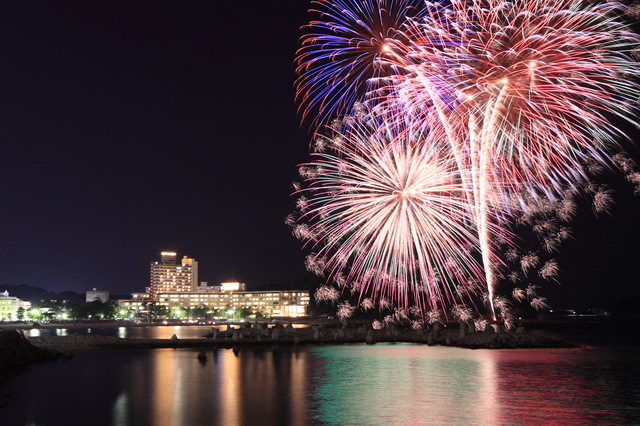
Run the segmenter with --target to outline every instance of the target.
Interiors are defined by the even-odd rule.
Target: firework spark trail
[[[639,74],[640,66],[634,58],[640,38],[618,19],[622,5],[571,0],[482,0],[454,1],[448,5],[401,1],[394,8],[391,1],[331,2],[322,0],[315,3],[328,20],[311,22],[310,27],[320,32],[303,36],[298,58],[300,77],[296,82],[303,120],[314,110],[320,111],[315,124],[325,121],[332,115],[347,112],[356,99],[366,99],[370,109],[386,110],[395,123],[409,123],[401,133],[412,136],[411,143],[423,147],[433,143],[438,154],[429,158],[436,164],[443,159],[446,172],[458,187],[447,192],[457,203],[458,222],[474,223],[477,235],[472,246],[480,249],[490,304],[497,300],[504,318],[507,304],[494,297],[496,250],[493,240],[511,241],[498,222],[504,223],[517,212],[527,216],[538,200],[570,200],[566,195],[591,186],[587,175],[597,167],[625,162],[611,155],[622,132],[610,121],[611,116],[634,123],[635,102],[640,96],[638,81],[622,76]],[[408,279],[414,291],[418,280],[407,271],[412,268],[439,272],[430,276],[430,297],[449,297],[434,290],[439,279],[450,271],[433,263],[443,261],[440,257],[411,256],[398,235],[420,235],[413,227],[423,222],[416,209],[399,223],[402,233],[384,229],[385,243],[371,241],[371,233],[357,232],[352,223],[364,225],[368,215],[344,216],[351,206],[341,190],[350,187],[353,203],[362,202],[361,208],[373,209],[377,204],[357,192],[363,188],[373,189],[363,177],[376,181],[387,175],[379,173],[373,163],[386,161],[384,143],[407,147],[384,132],[367,130],[335,157],[326,156],[313,167],[323,171],[332,170],[333,185],[314,174],[316,185],[327,190],[300,202],[319,223],[296,232],[315,244],[331,236],[335,240],[320,250],[334,274],[353,260],[349,278],[369,274],[363,290],[371,290],[372,276],[385,277],[389,289]],[[610,204],[610,193],[600,186],[594,192],[594,211],[604,211]],[[564,221],[575,213],[575,205],[570,201],[557,207],[558,216]],[[407,169],[411,154],[396,152],[394,170]],[[411,261],[408,269],[385,267],[393,258]],[[355,170],[350,162],[362,163],[357,179],[336,170]],[[525,272],[538,260],[529,253],[521,264]],[[561,234],[545,240],[547,250],[554,250]],[[344,196],[337,209],[328,207],[336,193]],[[396,211],[403,211],[413,194],[400,203],[396,193]],[[543,275],[555,276],[556,265],[547,267]],[[640,180],[633,172],[624,171],[632,183]],[[372,293],[379,298],[392,293],[388,289]],[[360,254],[375,248],[375,255],[367,257]],[[401,219],[387,210],[388,220]],[[364,165],[378,174],[370,177]],[[330,258],[328,246],[337,253]]]
[[[441,82],[439,89],[450,92],[449,99],[459,99],[446,105],[451,109],[447,120],[468,116],[459,123],[460,137],[448,139],[465,145],[454,150],[469,152],[470,165],[460,170],[464,180],[472,182],[476,221],[491,302],[496,279],[489,255],[491,251],[487,212],[494,208],[494,217],[506,210],[502,201],[517,195],[541,191],[549,198],[555,198],[570,186],[584,186],[588,180],[584,164],[599,162],[611,163],[610,150],[617,145],[614,139],[621,133],[604,115],[612,113],[632,122],[633,110],[628,99],[637,99],[639,91],[637,85],[611,76],[624,70],[638,71],[638,64],[629,57],[639,38],[614,18],[615,4],[589,4],[571,0],[517,0],[509,3],[500,0],[476,1],[455,1],[448,8],[430,3],[428,19],[412,20],[401,40],[409,40],[410,45],[398,47],[411,63],[402,84],[424,86],[423,79]],[[601,191],[596,194],[594,209],[601,212],[609,205],[608,192]],[[434,95],[416,89],[416,103],[433,104]]]
[[[376,300],[388,298],[400,308],[408,309],[414,302],[423,309],[445,308],[442,303],[459,301],[457,283],[482,278],[484,269],[465,250],[469,247],[478,248],[478,240],[466,224],[472,221],[458,176],[454,160],[442,144],[432,140],[433,134],[415,134],[415,128],[405,121],[398,122],[393,116],[379,116],[370,111],[362,120],[346,120],[329,141],[325,152],[313,154],[317,160],[307,166],[323,170],[307,178],[308,188],[301,192],[308,202],[298,221],[306,222],[311,236],[306,242],[316,251],[314,258],[321,259],[329,276],[345,276],[347,281],[357,281],[361,287],[361,294],[369,294]]]

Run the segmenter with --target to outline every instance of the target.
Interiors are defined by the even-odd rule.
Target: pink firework
[[[499,0],[453,2],[449,8],[431,5],[428,18],[413,21],[403,34],[410,44],[397,46],[403,57],[405,71],[414,73],[404,82],[422,87],[425,81],[438,81],[440,91],[448,95],[439,97],[448,111],[451,127],[459,129],[460,141],[476,153],[469,157],[481,167],[483,158],[491,159],[484,172],[488,181],[501,187],[507,184],[515,194],[521,192],[523,186],[550,194],[557,193],[567,186],[586,181],[585,165],[591,163],[611,163],[611,148],[617,148],[616,139],[622,133],[609,119],[610,113],[634,122],[635,108],[632,103],[640,93],[637,85],[622,74],[638,74],[638,63],[629,56],[640,39],[617,19],[619,4],[583,2],[573,0],[519,0],[507,2]],[[433,104],[433,96],[421,91],[424,101],[415,101]]]

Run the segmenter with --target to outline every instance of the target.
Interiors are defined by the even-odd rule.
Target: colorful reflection
[[[3,425],[181,426],[214,425],[234,426],[257,425],[482,425],[613,425],[636,424],[640,415],[640,353],[638,348],[619,351],[592,348],[565,350],[471,350],[403,344],[377,344],[311,347],[264,347],[229,349],[206,349],[207,360],[197,360],[197,349],[115,349],[78,352],[72,361],[37,365],[13,378],[3,391],[7,395],[0,410]]]

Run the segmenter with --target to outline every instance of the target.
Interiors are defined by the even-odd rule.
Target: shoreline
[[[467,330],[463,327],[459,328],[436,326],[430,329],[407,329],[393,325],[385,329],[373,330],[365,324],[358,326],[327,325],[323,323],[304,328],[293,328],[291,324],[285,327],[281,324],[275,324],[271,327],[266,323],[252,326],[245,324],[223,331],[212,329],[208,336],[200,338],[172,338],[168,339],[124,338],[110,336],[74,334],[63,336],[39,336],[26,338],[35,346],[65,352],[103,348],[228,348],[243,346],[287,346],[398,343],[420,344],[430,346],[443,346],[473,349],[512,349],[575,348],[583,346],[547,336],[544,331],[526,331],[522,328],[507,331],[503,330],[495,331],[491,328],[483,331]]]
[[[27,322],[0,322],[0,329],[72,329],[129,327],[160,327],[179,326],[188,327],[192,326],[207,327],[223,327],[227,325],[240,326],[247,323],[265,325],[272,325],[277,324],[286,325],[290,323],[311,326],[341,326],[342,324],[338,319],[312,318],[293,319],[269,320],[254,320],[220,321],[213,324],[206,324],[171,322],[165,324],[157,322],[127,322],[106,320],[93,322],[88,321],[82,322],[75,321],[71,322],[57,322],[41,323],[34,325]],[[517,325],[532,328],[558,325],[577,325],[600,324],[608,321],[602,318],[576,320],[572,319],[534,320],[519,320]],[[358,325],[371,325],[372,319],[348,319],[349,326]],[[459,322],[449,321],[440,322],[446,328],[458,326]]]
[[[76,322],[61,322],[42,324],[35,326],[31,323],[0,323],[0,329],[14,329],[25,336],[37,346],[62,352],[90,350],[109,347],[116,348],[217,347],[287,345],[316,345],[370,343],[407,343],[446,346],[475,349],[584,347],[599,346],[616,346],[629,343],[637,346],[640,342],[628,337],[629,319],[590,318],[581,320],[532,320],[519,322],[520,331],[499,329],[500,333],[472,330],[471,324],[462,337],[460,333],[460,324],[449,322],[414,331],[406,326],[393,324],[381,330],[372,330],[370,320],[349,320],[346,326],[338,320],[322,318],[318,319],[305,318],[288,321],[226,321],[214,324],[152,323],[139,323],[116,321]],[[194,337],[173,339],[163,338],[130,338],[74,333],[73,329],[84,330],[91,328],[146,327],[168,327],[173,326],[198,327],[211,338]],[[65,336],[30,336],[28,330],[40,330],[69,329]]]

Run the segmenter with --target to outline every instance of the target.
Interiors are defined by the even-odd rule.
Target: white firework
[[[527,300],[527,296],[525,291],[522,289],[517,287],[513,289],[512,295],[514,299],[519,301],[523,301]]]
[[[539,271],[540,278],[548,279],[553,278],[558,276],[560,271],[559,265],[556,260],[553,259],[548,261],[543,265]]]
[[[486,326],[489,322],[485,319],[479,318],[475,320],[474,321],[474,325],[475,329],[479,331],[483,331],[486,327]]]
[[[340,295],[337,289],[331,286],[322,285],[317,288],[314,294],[314,299],[315,297],[316,302],[328,302],[335,303],[339,299]]]
[[[526,277],[529,270],[538,266],[540,260],[538,255],[534,252],[528,252],[527,254],[523,255],[520,261],[521,268]]]
[[[360,308],[361,308],[366,311],[373,309],[375,306],[374,302],[369,298],[364,298],[360,303]]]
[[[324,258],[318,256],[314,253],[309,254],[311,255],[306,256],[305,261],[305,266],[308,271],[313,273],[318,276],[323,276],[324,272],[324,267],[326,262]]]
[[[517,249],[515,248],[510,248],[506,251],[505,256],[505,257],[508,261],[513,262],[517,261],[519,259],[520,255]]]
[[[508,278],[511,282],[515,283],[521,280],[522,275],[521,274],[519,271],[513,271],[508,274]]]
[[[594,195],[593,202],[593,210],[596,214],[603,213],[608,213],[613,206],[613,202],[612,191],[605,185],[601,185],[597,190]]]
[[[543,309],[547,309],[550,307],[547,303],[547,299],[542,297],[536,297],[532,299],[531,298],[530,304],[534,309],[539,310]]]
[[[340,320],[347,319],[345,318],[350,318],[353,314],[355,310],[355,307],[351,305],[348,301],[344,301],[338,305],[337,313],[336,314]]]
[[[473,319],[473,312],[468,306],[459,304],[455,305],[451,308],[451,313],[456,320],[463,322],[467,322]]]
[[[440,310],[430,310],[432,311],[428,311],[426,315],[426,319],[428,324],[434,324],[437,322],[441,322],[442,316],[442,314]]]
[[[541,288],[537,285],[529,284],[526,289],[525,291],[527,295],[527,297],[531,299],[536,297],[537,295],[537,289]]]
[[[401,308],[396,308],[395,311],[394,316],[397,321],[409,320],[408,319],[408,314],[406,310]]]

